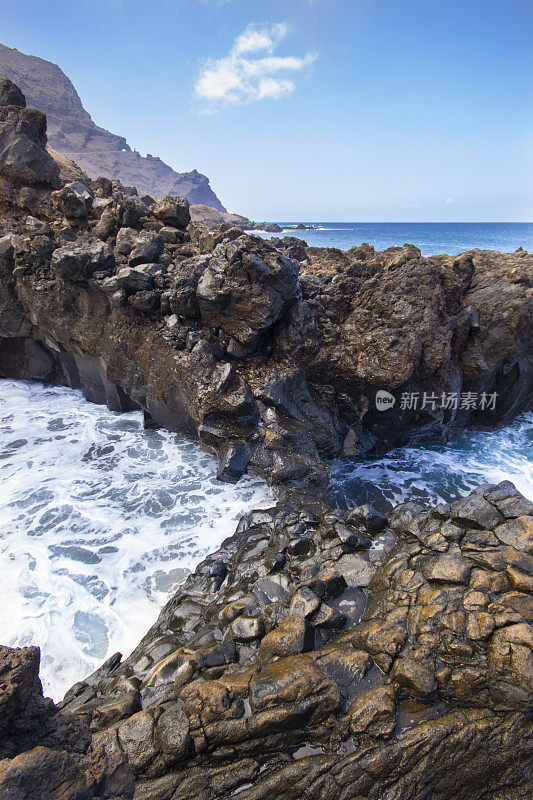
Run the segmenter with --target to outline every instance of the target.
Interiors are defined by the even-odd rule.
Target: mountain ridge
[[[208,178],[195,169],[185,173],[178,173],[158,157],[150,155],[144,156],[131,148],[125,137],[112,133],[97,125],[86,110],[74,85],[58,65],[39,57],[25,54],[16,49],[0,44],[0,73],[16,83],[26,95],[28,106],[39,109],[47,115],[49,146],[74,162],[93,179],[101,176],[120,180],[124,185],[135,186],[140,194],[149,194],[153,196],[174,195],[186,196],[191,203],[207,205],[223,212],[227,211],[210,186]]]

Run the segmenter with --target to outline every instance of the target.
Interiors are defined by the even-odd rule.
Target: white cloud
[[[269,98],[276,99],[291,94],[295,88],[295,82],[286,75],[301,71],[316,60],[316,55],[309,52],[303,56],[277,56],[273,53],[279,44],[287,35],[290,27],[285,23],[278,23],[268,26],[250,25],[235,41],[227,57],[205,63],[195,86],[195,94],[198,99],[208,102],[212,111],[216,105],[232,105],[245,104]]]

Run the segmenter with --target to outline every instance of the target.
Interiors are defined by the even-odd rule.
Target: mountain
[[[57,65],[37,57],[28,55],[0,44],[0,73],[15,82],[26,95],[27,105],[43,111],[48,118],[48,142],[52,148],[76,163],[92,178],[101,176],[120,180],[124,185],[135,186],[141,195],[148,194],[153,196],[172,195],[186,196],[191,203],[207,205],[222,211],[226,210],[209,185],[209,179],[196,170],[185,173],[177,173],[159,158],[148,155],[144,157],[130,147],[125,138],[97,126],[83,106],[80,98],[72,83]]]

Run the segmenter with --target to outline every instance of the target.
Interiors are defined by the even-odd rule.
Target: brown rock
[[[452,583],[467,584],[471,569],[471,565],[463,559],[461,555],[448,554],[444,554],[427,562],[422,569],[424,576],[430,581],[439,581]]]
[[[265,660],[275,657],[284,657],[301,653],[307,648],[309,640],[309,631],[308,626],[304,618],[295,616],[288,616],[277,628],[265,635],[261,642],[260,649],[260,657]]]
[[[353,736],[367,735],[380,738],[390,736],[394,730],[396,724],[395,705],[395,694],[393,686],[380,686],[363,693],[352,704],[347,712],[350,722],[350,730]]]

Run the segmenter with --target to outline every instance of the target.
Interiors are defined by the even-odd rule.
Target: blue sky
[[[256,219],[352,221],[533,221],[533,4],[528,0],[165,0],[0,0],[1,43],[58,63],[73,82],[96,123],[126,137],[133,148],[160,156],[180,172],[196,168],[210,177],[213,188],[227,207]]]

